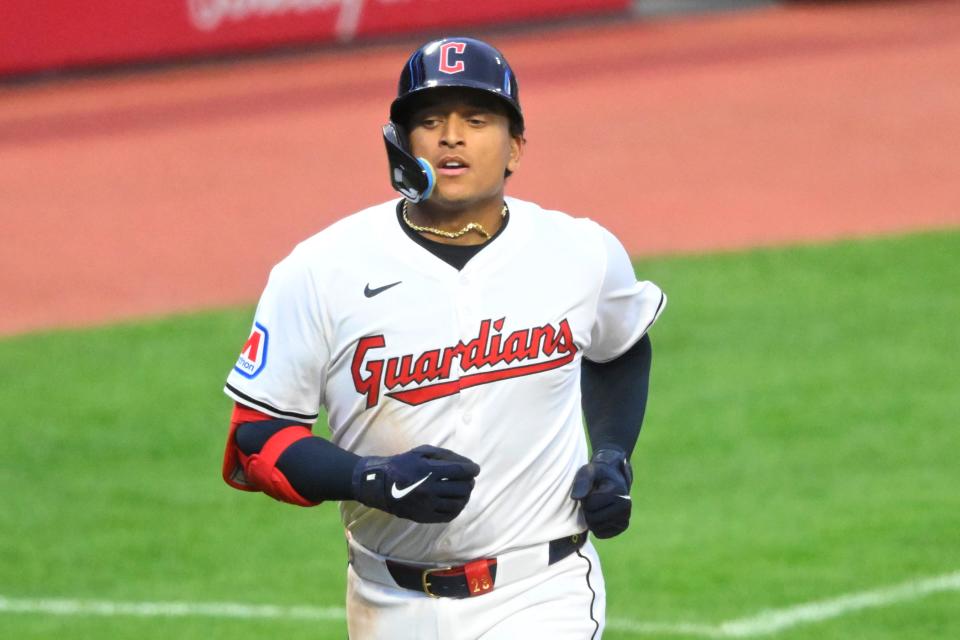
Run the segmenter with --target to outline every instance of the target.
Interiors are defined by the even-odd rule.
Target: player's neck
[[[482,244],[497,233],[503,223],[504,201],[502,191],[498,196],[484,201],[463,206],[454,205],[450,206],[437,202],[431,201],[408,205],[406,212],[409,221],[415,225],[456,233],[472,223],[478,225],[487,233],[489,238],[477,231],[471,231],[457,238],[448,238],[441,235],[420,231],[421,235],[435,241],[446,244],[465,245],[475,245]]]

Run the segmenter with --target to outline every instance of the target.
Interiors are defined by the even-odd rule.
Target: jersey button
[[[462,419],[465,424],[470,424],[472,419],[472,415],[470,412],[466,412],[462,414]]]

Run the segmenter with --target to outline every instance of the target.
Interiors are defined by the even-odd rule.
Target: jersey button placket
[[[478,324],[476,320],[476,309],[475,307],[469,279],[461,276],[455,292],[454,299],[455,308],[461,339],[466,342],[476,337],[478,329]]]
[[[469,277],[461,274],[456,297],[457,314],[462,342],[466,343],[477,338],[479,334],[481,320],[478,316],[478,307],[473,283]],[[474,412],[467,395],[460,393],[458,399],[458,411],[460,422],[464,425],[470,425],[474,417]],[[461,370],[461,377],[475,374],[476,370],[472,369],[468,372]]]

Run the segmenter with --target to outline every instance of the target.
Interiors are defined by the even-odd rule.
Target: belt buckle
[[[421,581],[422,588],[425,594],[433,598],[439,598],[439,596],[431,592],[430,589],[431,583],[427,581],[431,573],[445,571],[449,571],[453,567],[445,566],[443,567],[439,567],[422,570]]]

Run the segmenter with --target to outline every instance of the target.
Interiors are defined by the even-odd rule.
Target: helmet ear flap
[[[398,147],[405,152],[410,153],[409,135],[406,127],[390,120],[383,128],[383,133],[385,138],[389,138],[390,142]]]
[[[395,190],[399,192],[412,203],[416,203],[429,199],[436,183],[436,176],[433,166],[424,158],[416,158],[410,153],[408,138],[405,129],[392,121],[382,126],[382,131],[388,158],[391,184]]]

